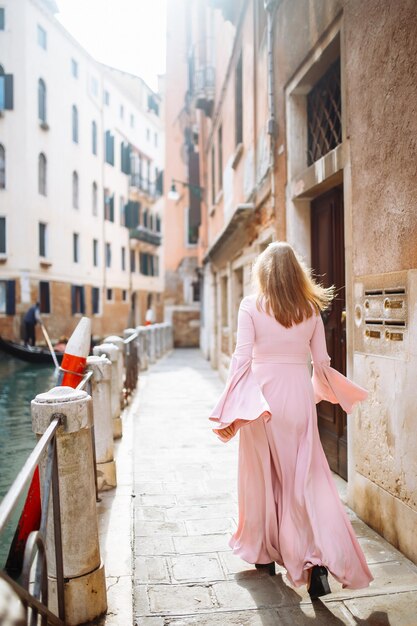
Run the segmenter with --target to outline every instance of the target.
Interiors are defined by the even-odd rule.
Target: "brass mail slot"
[[[389,309],[399,309],[403,308],[404,304],[404,300],[392,300],[388,298],[387,297],[384,301],[384,308]]]
[[[403,333],[395,332],[391,332],[387,330],[385,333],[385,338],[394,341],[403,341]]]
[[[368,337],[374,338],[378,338],[378,340],[381,336],[381,332],[379,331],[367,329],[364,334]]]

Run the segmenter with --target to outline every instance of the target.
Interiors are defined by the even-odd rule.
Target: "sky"
[[[152,89],[157,90],[157,75],[165,72],[166,3],[168,0],[56,0],[60,12],[56,17],[72,35],[96,60],[142,77]]]

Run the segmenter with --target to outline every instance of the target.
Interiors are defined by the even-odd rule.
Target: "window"
[[[122,105],[120,105],[120,118],[123,119],[124,117],[124,106]]]
[[[4,217],[0,217],[0,254],[6,254],[6,218]]]
[[[106,243],[105,246],[105,252],[106,264],[106,268],[111,268],[111,245],[110,243]]]
[[[40,152],[38,160],[38,193],[46,197],[47,193],[47,161],[46,156]]]
[[[93,266],[96,267],[98,266],[98,241],[97,239],[93,239]]]
[[[192,288],[192,298],[193,302],[199,302],[200,300],[200,281],[196,280],[198,281],[193,281],[191,286]]]
[[[42,124],[46,125],[47,119],[46,96],[46,85],[43,79],[40,78],[38,81],[38,118]]]
[[[93,96],[97,97],[98,93],[98,81],[95,77],[91,77],[91,82],[90,80],[91,86],[91,91],[93,95]]]
[[[143,225],[146,229],[148,226],[148,212],[146,209],[143,213]]]
[[[149,217],[149,227],[152,231],[154,227],[154,217],[152,213]]]
[[[148,94],[148,110],[150,111],[154,111],[154,112],[158,117],[159,115],[159,105],[156,96],[153,94]]]
[[[0,30],[5,30],[5,10],[4,8],[0,8]]]
[[[216,194],[215,175],[215,148],[213,143],[211,151],[211,189],[212,205],[215,205]]]
[[[156,217],[156,230],[157,232],[161,232],[161,220],[159,216],[157,214]]]
[[[120,224],[121,226],[125,226],[125,200],[123,196],[120,196],[119,203],[119,210]]]
[[[105,136],[105,161],[109,164],[114,166],[114,137],[111,133],[110,131],[106,131]]]
[[[110,104],[110,95],[108,91],[106,90],[104,90],[104,96],[103,94],[104,104],[107,106],[111,105]]]
[[[134,128],[135,123],[135,119],[133,114],[131,114],[130,117],[130,124],[131,128]]]
[[[122,301],[127,301],[127,290],[122,290]]]
[[[7,110],[13,110],[13,74],[5,74],[4,69],[0,64],[0,111]]]
[[[38,45],[45,50],[47,49],[47,34],[44,28],[42,28],[38,23],[37,28],[37,37]]]
[[[107,301],[112,301],[113,299],[113,290],[111,288],[107,288],[106,291],[106,297]]]
[[[159,257],[152,255],[148,253],[144,253],[140,252],[140,273],[144,275],[151,276],[159,276]]]
[[[218,179],[219,189],[222,189],[223,185],[223,165],[222,142],[222,126],[221,124],[218,130]]]
[[[92,212],[94,216],[98,216],[98,190],[97,183],[94,181],[92,185]]]
[[[125,271],[126,269],[126,251],[125,247],[122,247],[121,250],[121,267],[122,271]]]
[[[342,142],[341,99],[340,57],[330,67],[324,75],[314,86],[307,96],[308,147],[308,165],[312,165],[316,161],[336,147]]]
[[[15,297],[16,287],[15,280],[0,280],[0,313],[4,313],[7,315],[15,315]]]
[[[154,144],[156,148],[158,145],[158,135],[155,131],[154,136]]]
[[[125,144],[123,141],[121,144],[121,171],[129,176],[131,172],[131,147],[129,143]]]
[[[73,262],[75,263],[79,263],[79,234],[77,233],[73,233]]]
[[[73,59],[71,59],[71,73],[74,78],[78,78],[78,63]]]
[[[150,138],[150,130],[148,127],[146,130],[146,138],[149,142]]]
[[[72,105],[72,139],[74,143],[78,143],[78,110],[76,106],[77,105]]]
[[[151,163],[149,159],[147,162],[147,189],[149,192],[150,188],[150,181]]]
[[[92,153],[95,155],[97,155],[97,125],[95,121],[93,119],[92,124]]]
[[[92,314],[99,314],[100,291],[98,287],[92,287],[91,293],[92,299]]]
[[[6,183],[6,158],[4,145],[0,144],[0,189],[5,189]]]
[[[47,247],[46,236],[47,226],[45,223],[39,222],[39,256],[43,258],[47,258]]]
[[[104,213],[105,219],[109,221],[114,222],[114,194],[110,196],[110,192],[107,188],[104,191]]]
[[[130,270],[133,274],[136,270],[136,255],[135,250],[130,250]]]
[[[71,294],[72,314],[85,314],[85,293],[84,286],[72,285],[71,288]]]
[[[72,178],[72,204],[73,208],[78,209],[79,207],[79,179],[77,171],[73,171]]]
[[[198,239],[199,227],[196,225],[192,225],[190,218],[191,217],[190,212],[190,208],[186,208],[187,214],[187,245],[195,245],[198,243]]]
[[[242,56],[241,52],[236,68],[235,73],[235,144],[237,145],[243,142],[243,75]]]
[[[44,314],[48,314],[51,312],[50,307],[50,286],[49,282],[45,281],[39,281],[39,295],[40,313]]]

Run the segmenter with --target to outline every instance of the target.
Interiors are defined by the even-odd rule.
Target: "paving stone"
[[[173,554],[177,552],[174,546],[173,538],[164,536],[137,536],[135,539],[135,555],[138,556],[156,555],[154,556]]]
[[[177,582],[194,581],[213,581],[224,580],[225,578],[221,565],[216,554],[207,554],[203,555],[186,555],[170,558],[172,576]]]
[[[209,586],[197,585],[167,585],[149,586],[147,591],[149,599],[150,609],[151,613],[176,614],[188,614],[199,611],[212,608],[216,605],[213,595]]]
[[[150,536],[154,535],[163,536],[180,536],[186,534],[184,522],[169,522],[147,521],[138,520],[135,529],[135,536]]]
[[[230,534],[214,534],[212,535],[197,535],[182,537],[174,537],[173,540],[176,552],[180,554],[196,554],[210,552],[214,552],[229,551],[230,549],[228,543],[230,538]]]
[[[353,626],[358,623],[353,617],[347,608],[341,603],[337,602],[333,602],[326,605],[320,602],[309,603],[296,606],[277,608],[277,619],[276,624],[280,626],[318,626],[339,626],[344,625],[349,626]],[[384,626],[382,621],[378,626]],[[386,626],[390,626],[387,622]]]
[[[167,509],[165,508],[153,506],[149,507],[140,506],[135,508],[135,517],[137,521],[144,521],[148,520],[159,521],[167,521]]]
[[[234,517],[237,513],[237,509],[236,505],[228,503],[223,503],[214,505],[204,505],[177,507],[168,508],[166,512],[168,520],[203,520],[213,518],[218,518],[222,516],[227,517]]]
[[[193,626],[191,625],[205,626],[279,626],[277,610],[252,610],[243,612],[239,611],[231,612],[217,612],[213,614],[199,615],[196,617],[174,618],[170,618],[164,623],[168,626]]]
[[[283,606],[288,606],[300,603],[300,596],[292,589],[285,585],[280,575],[272,577],[266,574],[260,574],[255,570],[252,575],[232,581],[222,582],[213,584],[213,589],[220,607],[224,609],[233,609],[237,610],[257,608],[267,608]]]
[[[138,482],[134,485],[134,490],[135,494],[140,495],[160,494],[164,494],[164,486],[162,482],[149,482],[142,481]]]
[[[237,502],[237,498],[236,493],[225,493],[213,494],[207,493],[202,495],[198,494],[187,496],[180,495],[177,499],[178,505],[184,506],[193,505],[218,504],[234,502]]]
[[[161,556],[153,556],[141,557],[137,557],[135,560],[135,570],[134,574],[136,583],[158,583],[156,582],[167,583],[171,582],[168,569],[166,559]]]
[[[354,624],[365,624],[368,626],[415,626],[417,623],[416,591],[373,597],[357,598],[343,602],[355,618]]]
[[[143,506],[174,506],[177,504],[177,500],[175,496],[170,494],[147,494],[139,496],[135,504]]]
[[[215,519],[191,520],[185,522],[187,530],[189,535],[199,535],[221,533],[234,531],[236,527],[233,519],[227,518],[213,518]]]
[[[368,564],[390,561],[397,561],[402,558],[402,554],[387,542],[384,542],[379,536],[378,540],[365,537],[359,538],[359,543],[365,555]]]

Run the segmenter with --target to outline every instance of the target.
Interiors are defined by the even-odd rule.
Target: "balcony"
[[[194,80],[194,99],[196,108],[203,110],[207,116],[211,117],[213,109],[215,90],[215,69],[211,66],[202,66],[195,71]]]
[[[160,180],[159,176],[157,180],[152,182],[147,179],[139,174],[131,174],[129,183],[130,187],[134,187],[143,193],[153,198],[157,198],[161,196],[163,192],[161,187]],[[162,171],[160,174],[162,175]]]
[[[146,227],[140,225],[135,228],[129,229],[129,235],[130,239],[133,239],[147,243],[157,246],[161,245],[162,238],[161,233],[153,231]]]

